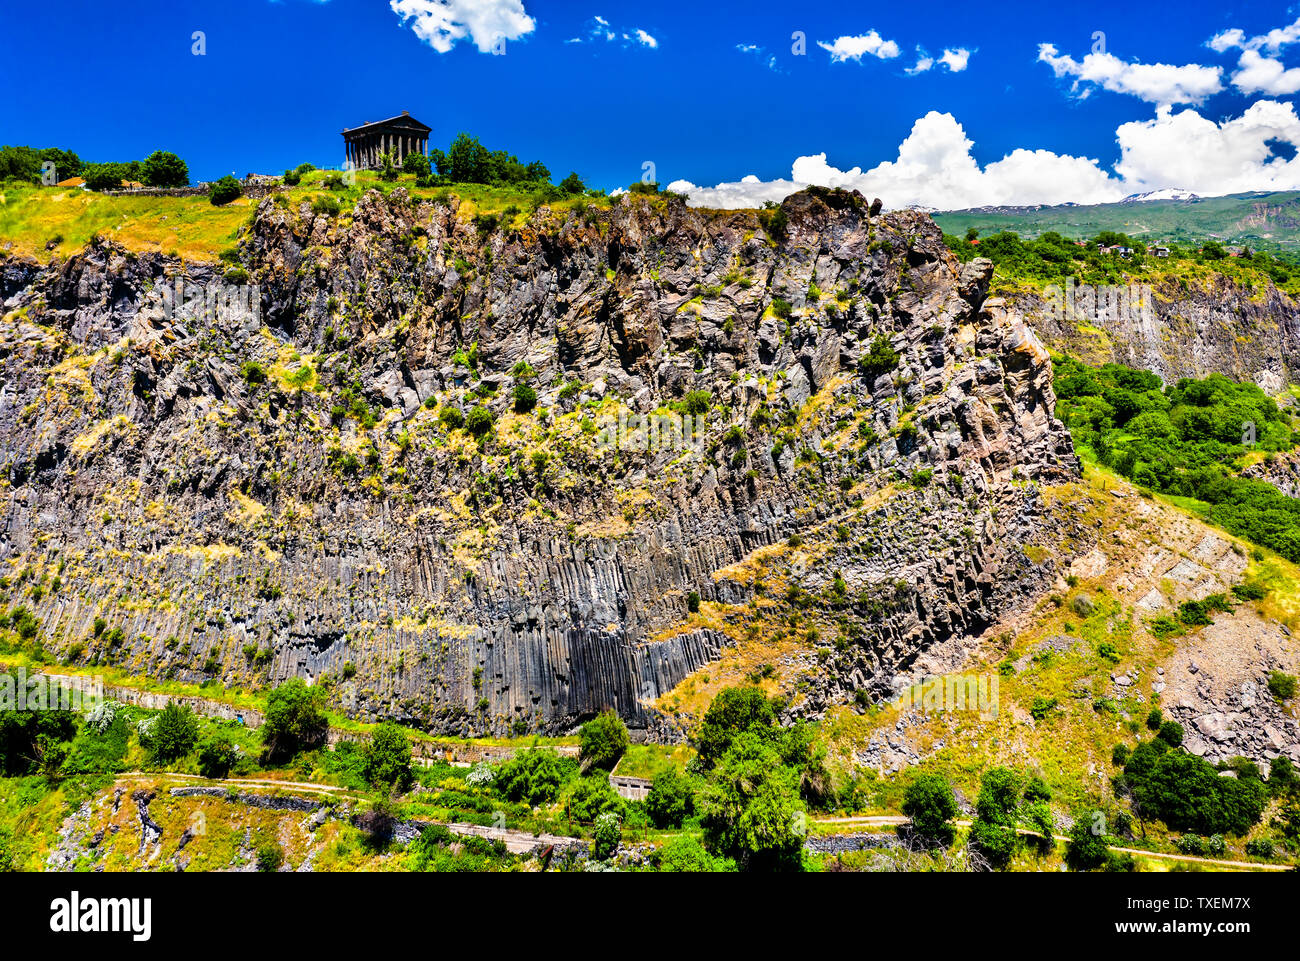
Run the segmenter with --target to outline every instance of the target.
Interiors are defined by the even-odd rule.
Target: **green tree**
[[[277,686],[268,696],[263,733],[263,739],[269,759],[282,759],[291,757],[301,751],[318,747],[325,742],[328,731],[328,722],[322,707],[322,698],[320,690],[309,686],[300,678],[293,678]]]
[[[579,194],[583,192],[585,187],[581,179],[575,172],[572,172],[560,182],[558,186],[564,193],[571,194]]]
[[[570,792],[568,799],[567,810],[570,817],[580,822],[588,823],[596,821],[601,814],[613,812],[621,816],[625,807],[623,800],[610,784],[608,773],[603,771],[597,772],[578,778]]]
[[[570,759],[567,764],[552,748],[533,748],[516,753],[514,757],[504,763],[498,771],[493,786],[509,800],[525,802],[531,806],[550,803],[556,800],[565,784],[573,775],[573,763]]]
[[[607,708],[595,718],[585,723],[580,730],[580,758],[585,763],[609,770],[614,767],[627,749],[630,743],[629,735],[625,724],[615,711]]]
[[[680,827],[694,812],[695,785],[690,777],[671,767],[656,776],[646,799],[647,812],[655,826],[662,829]]]
[[[242,188],[239,182],[230,175],[225,175],[213,183],[210,188],[209,197],[210,203],[215,206],[223,206],[233,201],[242,195]]]
[[[693,835],[683,834],[675,837],[657,851],[657,865],[659,871],[669,873],[708,873],[731,872],[736,870],[735,864],[732,860],[713,857]]]
[[[178,155],[165,151],[156,151],[143,161],[141,169],[141,179],[147,186],[169,188],[186,186],[189,182],[189,174],[187,165]]]
[[[193,749],[198,737],[198,722],[190,708],[171,700],[158,716],[151,730],[149,749],[151,754],[155,760],[165,762],[174,761],[187,755]]]
[[[431,166],[429,158],[421,153],[408,153],[404,159],[402,166],[403,172],[413,175],[419,180],[426,180],[431,174]]]
[[[454,183],[489,183],[491,171],[491,157],[489,153],[477,139],[461,131],[453,140],[446,156],[447,174]]]
[[[1103,811],[1086,811],[1076,818],[1070,832],[1070,841],[1065,857],[1067,865],[1074,871],[1091,871],[1107,865],[1110,853],[1106,836],[1102,827],[1106,823]]]
[[[714,698],[704,716],[694,738],[699,764],[706,770],[712,767],[727,751],[736,737],[754,728],[768,730],[775,725],[775,715],[769,700],[760,689],[753,687],[735,687],[723,689]]]
[[[364,776],[372,786],[394,788],[401,790],[408,788],[412,780],[411,760],[412,756],[411,744],[404,731],[397,725],[391,722],[384,722],[377,727],[364,750]]]
[[[775,749],[756,732],[747,731],[736,737],[710,774],[699,798],[706,846],[712,851],[735,860],[742,869],[760,871],[800,869],[806,812],[799,797],[797,772],[783,764]]]
[[[1022,784],[1020,775],[1008,768],[996,768],[984,773],[976,803],[976,818],[971,828],[970,841],[995,869],[1004,870],[1020,845],[1017,830]]]
[[[915,778],[906,789],[901,811],[910,818],[913,830],[921,836],[941,841],[946,845],[951,843],[954,833],[951,821],[959,811],[954,793],[947,779],[938,773],[926,773]]]
[[[204,739],[199,746],[198,757],[199,772],[206,778],[225,778],[238,759],[238,753],[230,739],[222,735],[214,735]]]

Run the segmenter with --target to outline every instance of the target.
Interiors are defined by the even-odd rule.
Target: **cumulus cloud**
[[[1229,49],[1255,50],[1264,49],[1275,54],[1285,46],[1300,42],[1300,18],[1288,26],[1274,29],[1264,34],[1249,37],[1239,28],[1233,28],[1224,31],[1212,38],[1206,45],[1217,52],[1224,52]]]
[[[1074,93],[1087,92],[1087,85],[1095,85],[1111,92],[1134,95],[1145,101],[1160,105],[1200,104],[1209,96],[1222,90],[1221,68],[1194,64],[1179,65],[1130,63],[1104,52],[1089,53],[1080,61],[1060,53],[1052,43],[1041,43],[1037,60],[1049,64],[1057,78],[1073,77],[1072,89]]]
[[[955,73],[964,71],[967,67],[972,51],[965,48],[949,48],[944,50],[939,59],[949,70]]]
[[[1236,71],[1231,78],[1232,84],[1243,94],[1262,93],[1272,96],[1286,96],[1300,91],[1300,68],[1287,69],[1275,55],[1284,47],[1300,42],[1300,19],[1288,26],[1274,29],[1264,34],[1249,37],[1239,27],[1226,30],[1207,41],[1207,46],[1220,53],[1233,49],[1241,49]],[[1261,49],[1274,56],[1263,55]]]
[[[1272,96],[1280,96],[1293,94],[1300,90],[1300,68],[1286,69],[1279,59],[1261,56],[1256,50],[1246,49],[1239,58],[1238,69],[1232,76],[1232,83],[1242,94],[1262,93]]]
[[[534,31],[536,27],[535,19],[527,15],[521,0],[390,0],[390,7],[404,25],[409,22],[416,35],[439,53],[447,53],[460,41],[469,39],[480,52],[488,53],[501,40],[516,40]]]
[[[841,36],[832,41],[818,41],[818,46],[828,51],[831,55],[832,62],[843,62],[849,60],[860,62],[864,56],[873,56],[882,60],[895,59],[902,53],[899,46],[894,40],[886,40],[874,29],[864,35],[854,36]]]
[[[825,153],[796,158],[789,178],[764,181],[752,175],[736,181],[703,188],[687,181],[675,181],[668,189],[686,194],[693,205],[726,208],[761,206],[764,201],[777,201],[809,185],[855,189],[870,197],[881,197],[890,208],[913,206],[954,209],[978,206],[1113,202],[1133,193],[1176,186],[1207,196],[1255,190],[1300,189],[1300,151],[1290,161],[1272,151],[1272,143],[1284,142],[1300,148],[1300,121],[1292,104],[1260,100],[1238,117],[1218,123],[1188,108],[1177,113],[1163,106],[1152,120],[1126,123],[1115,132],[1122,156],[1112,172],[1102,168],[1096,159],[1057,154],[1049,150],[1019,148],[981,167],[971,152],[972,142],[953,115],[933,111],[916,121],[895,158],[864,171],[857,166],[845,171],[829,164]]]
[[[1203,195],[1218,195],[1256,190],[1287,190],[1300,188],[1300,153],[1289,160],[1272,150],[1274,141],[1300,147],[1300,120],[1292,104],[1262,99],[1251,106],[1239,117],[1216,122],[1188,109],[1175,114],[1163,109],[1151,121],[1135,121],[1120,126],[1116,132],[1122,155],[1115,169],[1119,176],[1146,189],[1177,185]]]

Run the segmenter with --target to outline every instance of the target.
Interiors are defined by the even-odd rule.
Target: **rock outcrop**
[[[957,264],[930,218],[909,211],[875,216],[859,194],[814,189],[788,198],[769,234],[754,213],[697,211],[663,198],[625,197],[610,209],[549,207],[497,224],[456,201],[414,201],[401,189],[369,192],[340,216],[265,198],[225,264],[194,264],[98,242],[60,266],[0,261],[0,463],[5,475],[0,553],[10,601],[35,611],[47,653],[182,680],[257,687],[297,675],[325,684],[347,712],[459,734],[559,731],[609,705],[641,728],[664,723],[647,705],[716,657],[730,639],[690,610],[703,602],[744,603],[748,598],[710,575],[801,531],[844,530],[827,568],[802,573],[814,588],[841,573],[854,597],[879,596],[863,657],[823,683],[814,710],[954,632],[977,629],[1030,595],[1055,563],[1031,563],[1022,549],[1046,524],[1037,486],[1077,476],[1069,435],[1053,417],[1050,359],[1033,333],[1003,301],[986,298],[990,263]],[[708,407],[694,444],[670,429]]]

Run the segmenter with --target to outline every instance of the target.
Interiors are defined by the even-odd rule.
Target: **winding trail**
[[[1110,846],[1110,850],[1122,853],[1169,860],[1196,863],[1218,867],[1229,867],[1247,870],[1282,872],[1291,870],[1291,865],[1268,864],[1259,862],[1245,862],[1178,854],[1171,854],[1127,847]],[[902,816],[877,815],[873,816],[814,819],[812,823],[827,824],[859,824],[871,826],[895,826],[909,823],[909,818]],[[1028,836],[1041,837],[1040,833],[1024,828],[1017,828],[1017,833]],[[959,827],[969,827],[974,823],[966,818],[952,822]],[[1068,843],[1071,839],[1067,836],[1053,834],[1052,839]]]

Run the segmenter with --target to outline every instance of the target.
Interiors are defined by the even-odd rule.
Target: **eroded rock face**
[[[462,734],[561,730],[609,705],[641,728],[666,723],[647,705],[734,641],[706,619],[687,620],[692,597],[738,605],[750,597],[712,574],[789,535],[837,532],[825,567],[797,573],[814,590],[841,573],[853,597],[882,597],[861,620],[868,643],[817,683],[800,710],[813,714],[938,640],[983,626],[1005,607],[1023,602],[1053,565],[1031,563],[1022,549],[1047,523],[1037,486],[1077,476],[1077,460],[1054,410],[1048,355],[1016,311],[986,296],[990,263],[957,264],[930,219],[910,211],[873,217],[859,194],[812,190],[787,199],[785,236],[770,240],[752,212],[713,213],[631,196],[607,211],[542,210],[509,229],[474,222],[456,203],[413,202],[401,191],[368,193],[340,219],[262,202],[239,244],[239,268],[181,262],[97,243],[56,269],[0,262],[5,314],[0,329],[0,443],[10,601],[36,610],[48,650],[158,675],[258,686],[296,675],[329,680],[334,701],[348,712]],[[620,414],[668,414],[707,391],[711,410],[698,444],[648,451],[644,439],[613,450],[597,432]],[[196,317],[166,307],[179,279],[182,286],[257,284],[248,310],[230,296]],[[479,442],[440,414],[487,407],[496,423]],[[898,355],[891,369],[859,365],[879,337]],[[512,411],[516,383],[535,388],[537,409]]]
[[[1242,382],[1253,382],[1271,394],[1300,378],[1300,308],[1292,298],[1271,285],[1265,290],[1246,289],[1219,275],[1208,289],[1185,288],[1170,280],[1154,286],[1146,297],[1138,296],[1137,287],[1109,288],[1078,299],[1068,313],[1064,308],[1064,291],[1052,299],[1033,294],[1016,294],[1014,307],[1052,348],[1068,352],[1093,364],[1116,363],[1152,371],[1168,384],[1184,377],[1200,378],[1218,372]]]

